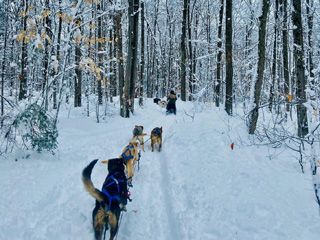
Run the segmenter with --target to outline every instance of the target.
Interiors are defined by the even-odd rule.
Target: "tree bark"
[[[277,0],[275,0],[275,9],[274,13],[275,17],[274,36],[273,54],[272,73],[272,83],[270,84],[269,101],[269,110],[272,111],[272,109],[274,98],[274,88],[277,76],[276,77],[277,61],[277,44],[278,32],[277,28],[278,24],[278,13],[279,1]]]
[[[19,100],[25,99],[26,98],[27,90],[27,68],[26,70],[27,64],[27,42],[26,38],[24,38],[22,39],[21,58],[21,72],[19,77],[20,83],[19,96]],[[28,14],[27,16],[28,8],[28,0],[25,0],[24,4],[25,10],[25,15],[23,18],[23,31],[26,32],[27,28],[27,22]]]
[[[283,18],[282,41],[283,47],[282,54],[283,60],[284,80],[284,92],[287,97],[290,93],[290,87],[289,89],[290,83],[289,69],[288,52],[288,25],[287,20],[288,22],[287,9],[287,0],[280,0],[280,7]],[[286,98],[286,111],[289,112],[289,104],[288,98]]]
[[[144,28],[145,20],[145,13],[144,0],[142,0],[141,3],[141,50],[140,57],[141,55],[140,64],[140,87],[139,91],[140,97],[143,97],[143,95],[144,87],[143,89],[144,83],[144,78],[145,60],[145,26]]]
[[[217,107],[219,107],[220,101],[220,96],[221,80],[222,82],[221,75],[222,67],[221,63],[222,57],[222,26],[223,16],[224,4],[224,0],[221,0],[220,3],[219,17],[218,36],[218,41],[217,45],[218,49],[217,60],[217,71],[216,69],[217,83],[215,89],[216,98],[215,103]]]
[[[182,27],[181,46],[181,99],[182,101],[186,101],[186,32],[187,10],[188,0],[184,0],[183,14]]]
[[[81,50],[81,44],[77,42],[75,44],[75,64],[76,66],[75,71],[74,86],[75,90],[74,95],[74,107],[81,107],[81,93],[82,77],[82,73],[80,67],[80,60],[82,55]],[[75,21],[75,24],[78,24],[80,20],[78,17]],[[79,29],[81,33],[81,28],[79,28]]]
[[[7,41],[8,23],[8,14],[9,0],[7,0],[7,4],[5,13],[6,13],[5,19],[6,19],[5,33],[4,36],[3,54],[2,70],[1,77],[1,116],[5,115],[4,114],[4,75],[5,71],[6,53]],[[2,127],[2,123],[1,121],[1,125]]]
[[[118,72],[119,82],[120,105],[120,115],[125,118],[125,104],[126,100],[124,94],[124,67],[123,58],[122,39],[122,14],[121,9],[118,9],[116,13],[115,19],[116,31],[116,37],[117,55]]]
[[[100,73],[98,73],[98,79],[97,77],[98,83],[97,89],[98,95],[98,104],[102,106],[103,102],[102,95],[103,97],[102,90],[102,80],[103,78],[101,69],[103,68],[103,62],[102,43],[102,17],[98,17],[97,22],[98,20],[98,30],[97,28],[98,34],[98,66],[100,70]],[[97,6],[97,14],[100,15],[102,11],[101,11],[102,9],[101,4],[103,3],[98,1]]]
[[[232,42],[232,0],[226,0],[226,47],[225,45],[226,51],[226,96],[225,109],[228,114],[228,115],[232,115],[233,109],[233,63]]]
[[[305,94],[306,84],[305,68],[304,57],[304,48],[302,27],[301,8],[301,0],[293,0],[293,4],[294,10],[292,13],[292,19],[294,27],[293,33],[294,49],[294,56],[296,75],[296,95],[298,103],[297,104],[298,133],[298,137],[303,137],[308,134],[308,130],[307,111],[305,106],[303,105],[306,101],[306,92]]]
[[[266,28],[267,18],[269,10],[270,5],[269,0],[263,0],[262,13],[262,14],[259,18],[260,23],[259,30],[258,56],[259,56],[258,62],[257,75],[257,81],[255,82],[254,91],[254,103],[255,105],[253,110],[251,111],[250,116],[249,130],[249,134],[254,134],[256,127],[258,119],[261,93],[265,64],[265,54],[266,48],[265,50],[266,38]]]

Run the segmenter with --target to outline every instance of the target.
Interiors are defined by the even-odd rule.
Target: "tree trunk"
[[[182,101],[186,101],[186,30],[187,12],[187,8],[188,0],[184,0],[183,14],[182,27],[181,47],[181,99]]]
[[[26,38],[24,38],[22,39],[21,58],[21,72],[19,77],[20,83],[19,96],[19,100],[25,99],[26,98],[27,90],[27,68],[26,70],[27,64],[27,42]],[[23,31],[26,32],[27,28],[27,21],[28,15],[27,17],[28,7],[28,0],[25,0],[24,4],[25,10],[25,15],[23,18]]]
[[[217,60],[217,76],[217,83],[215,89],[216,98],[216,102],[215,103],[217,107],[219,107],[220,101],[220,96],[221,80],[222,82],[221,75],[222,67],[221,63],[222,57],[222,26],[223,16],[224,4],[224,0],[221,0],[220,4],[219,17],[218,37],[218,41],[217,45],[218,49]]]
[[[145,20],[145,13],[144,0],[142,0],[141,3],[141,51],[140,56],[141,54],[140,67],[140,87],[139,91],[140,97],[144,97],[143,96],[144,87],[143,89],[144,83],[144,78],[145,60],[145,55],[144,57],[145,50],[144,52],[145,46],[145,26],[144,28]]]
[[[311,78],[312,85],[314,85],[314,79],[313,81],[314,75],[313,71],[314,69],[312,57],[312,52],[313,54],[312,47],[312,43],[313,25],[313,12],[310,12],[310,7],[312,10],[313,6],[313,0],[307,0],[306,2],[307,7],[306,11],[307,9],[308,27],[308,52],[309,70],[309,75]]]
[[[75,64],[76,66],[75,71],[74,86],[75,90],[74,95],[74,107],[81,107],[81,91],[82,79],[82,75],[80,67],[80,60],[82,55],[81,50],[81,43],[76,41],[75,48]],[[76,26],[79,22],[80,20],[78,17],[75,21]],[[81,28],[79,28],[80,33],[81,32]],[[79,41],[81,41],[80,39]]]
[[[301,6],[301,0],[293,0],[293,4],[294,10],[292,13],[292,19],[294,27],[293,33],[294,49],[294,55],[296,74],[296,95],[298,103],[297,104],[298,133],[298,137],[304,137],[308,132],[308,126],[306,106],[302,105],[306,102],[306,92],[305,94],[306,84],[305,68],[304,57],[304,53],[303,34],[302,29]]]
[[[118,70],[119,84],[120,104],[120,115],[125,118],[125,104],[126,100],[124,94],[124,68],[123,59],[122,40],[122,24],[121,20],[122,16],[121,9],[118,9],[115,17],[116,33],[117,56]]]
[[[103,102],[102,95],[103,97],[102,90],[102,80],[103,78],[101,69],[103,68],[103,62],[102,43],[102,17],[98,17],[97,22],[98,20],[98,30],[97,28],[98,34],[98,66],[100,70],[100,71],[97,78],[98,82],[97,90],[98,94],[98,104],[102,106]],[[102,12],[101,9],[102,9],[101,5],[102,3],[98,1],[97,6],[97,13],[99,16]]]
[[[233,107],[233,67],[232,40],[232,0],[226,0],[226,47],[225,45],[226,51],[226,96],[225,109],[228,114],[228,115],[232,115]]]
[[[60,13],[58,28],[58,32],[57,49],[56,60],[58,65],[57,68],[58,69],[60,64],[59,63],[61,58],[60,53],[61,36],[62,32],[62,7],[61,9],[62,0],[59,0],[59,15]],[[53,87],[53,109],[57,109],[57,82],[54,78]],[[57,74],[58,72],[54,73]]]
[[[5,71],[6,53],[7,40],[8,24],[8,14],[9,0],[7,0],[7,4],[5,14],[6,12],[6,17],[5,15],[6,21],[4,22],[6,22],[4,38],[3,53],[2,71],[1,76],[1,116],[5,115],[4,114],[4,75]],[[1,125],[2,127],[2,123],[1,121]]]
[[[255,82],[254,91],[254,103],[255,105],[253,110],[251,111],[250,116],[249,130],[249,134],[254,134],[256,127],[258,119],[259,113],[259,109],[261,93],[265,64],[265,56],[266,32],[266,28],[267,18],[269,10],[270,5],[269,0],[263,0],[262,13],[262,14],[259,18],[260,23],[259,30],[258,56],[259,57],[258,61],[257,76],[257,81]]]
[[[283,47],[282,54],[283,60],[284,80],[284,91],[285,95],[288,96],[289,93],[290,95],[290,87],[289,89],[290,83],[289,70],[288,51],[288,28],[287,17],[288,19],[287,12],[287,0],[280,0],[280,7],[283,18],[283,26],[282,35]],[[287,97],[286,98],[286,111],[289,112],[289,102]]]
[[[128,28],[128,33],[129,37],[128,44],[128,50],[126,70],[125,83],[125,93],[124,93],[126,101],[125,106],[125,117],[128,118],[130,117],[130,111],[133,112],[134,106],[135,83],[136,79],[137,64],[137,60],[138,26],[138,13],[137,11],[139,7],[139,0],[128,0],[129,4],[128,15],[129,19]]]
[[[187,22],[188,36],[189,54],[189,90],[190,90],[189,94],[189,99],[191,102],[192,98],[192,95],[194,91],[194,87],[193,70],[193,51],[191,39],[192,39],[191,26],[191,19],[190,4],[190,0],[186,0],[188,1],[187,6]]]
[[[274,88],[277,76],[276,77],[277,61],[277,44],[278,32],[277,28],[278,24],[278,8],[279,4],[278,0],[275,0],[275,12],[274,10],[275,17],[274,36],[273,55],[272,74],[272,83],[270,84],[269,101],[269,110],[272,111],[272,109],[274,98]]]

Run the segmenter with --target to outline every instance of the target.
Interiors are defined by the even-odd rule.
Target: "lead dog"
[[[127,183],[125,173],[125,168],[123,159],[109,159],[108,162],[108,170],[109,172],[105,180],[101,191],[95,188],[92,182],[91,177],[92,170],[98,160],[93,161],[83,170],[82,175],[82,179],[84,186],[86,190],[90,195],[96,199],[96,204],[93,210],[92,214],[93,222],[93,226],[95,234],[95,239],[101,240],[104,228],[108,229],[108,224],[110,227],[110,236],[109,240],[113,240],[116,235],[118,228],[119,217],[121,210],[125,210],[125,206],[127,203]]]
[[[135,142],[138,140],[139,141],[143,152],[145,152],[144,147],[144,141],[143,136],[146,136],[146,133],[143,133],[143,126],[141,126],[135,125],[135,128],[133,130],[133,136],[132,141]]]

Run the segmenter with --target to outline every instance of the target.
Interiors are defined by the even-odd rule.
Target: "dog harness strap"
[[[154,128],[155,134],[153,135],[157,136],[155,135],[160,135],[160,130],[157,126],[157,128]]]
[[[103,188],[102,192],[107,196],[109,200],[108,211],[110,211],[111,207],[112,200],[118,200],[120,202],[120,189],[119,182],[124,182],[124,180],[123,179],[119,179],[119,180],[114,177],[114,174],[115,174],[119,173],[117,172],[115,173],[109,177],[109,178],[113,179],[112,180],[108,185]],[[117,186],[118,194],[119,196],[111,196],[109,192],[105,189],[108,187],[113,184],[115,183]]]
[[[134,136],[138,135],[139,133],[139,129],[135,128],[134,131]]]
[[[130,149],[133,149],[133,153],[135,151],[134,148],[133,144],[131,148],[129,145],[125,148],[127,149],[120,155],[127,161],[133,158],[133,154],[132,156]],[[129,156],[125,155],[128,153],[126,152],[129,152]]]

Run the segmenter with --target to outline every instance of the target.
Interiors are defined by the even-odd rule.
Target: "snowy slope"
[[[78,239],[93,239],[91,220],[91,212],[94,206],[94,199],[85,192],[81,180],[81,170],[93,159],[105,160],[119,156],[126,145],[131,139],[134,125],[143,125],[148,138],[153,128],[163,126],[163,151],[158,153],[158,146],[151,152],[150,140],[146,143],[145,150],[141,155],[140,170],[136,169],[131,190],[133,201],[127,204],[128,211],[123,214],[118,239],[158,240],[206,240],[210,239],[229,240],[288,240],[320,240],[320,221],[309,174],[301,174],[296,159],[283,155],[271,158],[266,147],[245,147],[240,145],[238,137],[248,138],[244,124],[235,118],[229,119],[223,111],[216,108],[202,110],[195,113],[194,122],[185,112],[193,116],[193,103],[177,102],[177,115],[166,116],[165,111],[148,99],[143,109],[138,107],[131,119],[124,119],[118,116],[117,104],[108,108],[113,114],[98,124],[93,113],[89,118],[84,117],[84,109],[64,109],[59,122],[59,148],[55,156],[46,153],[38,154],[34,153],[27,159],[21,157],[25,154],[18,151],[0,160],[0,239]],[[106,166],[98,163],[93,170],[92,177],[95,186],[100,188],[107,173]],[[236,142],[234,149],[229,148],[232,142]]]

